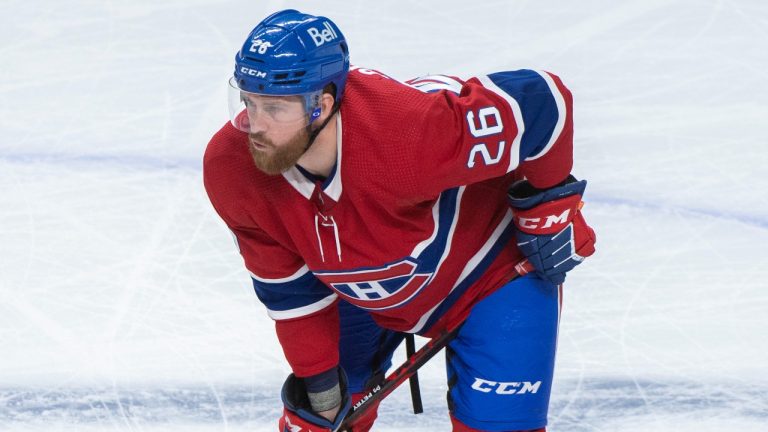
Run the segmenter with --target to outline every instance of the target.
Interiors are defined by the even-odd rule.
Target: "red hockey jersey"
[[[337,121],[337,162],[329,178],[319,180],[297,167],[272,177],[257,170],[249,154],[247,135],[227,123],[211,140],[204,156],[204,182],[212,204],[234,234],[258,296],[273,319],[286,357],[297,376],[311,376],[338,364],[338,313],[335,307],[339,298],[370,311],[378,323],[384,327],[428,336],[463,319],[474,304],[510,279],[521,256],[512,238],[512,216],[506,200],[506,189],[513,180],[524,177],[540,189],[560,183],[570,172],[572,164],[572,96],[555,74],[529,70],[494,73],[465,80],[444,76],[429,76],[402,83],[373,70],[352,68]]]

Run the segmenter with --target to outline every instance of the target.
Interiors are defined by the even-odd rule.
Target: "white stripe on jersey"
[[[276,311],[267,309],[268,315],[274,320],[284,320],[306,316],[330,306],[337,298],[337,294],[333,293],[317,302],[305,306],[284,311]]]
[[[425,92],[444,89],[459,94],[463,85],[462,83],[450,77],[443,75],[429,75],[410,80],[406,83],[411,86]]]
[[[411,84],[411,86],[423,92],[428,93],[441,90],[445,90],[455,92],[457,91],[449,85],[441,83],[429,82],[423,83],[417,83]]]
[[[461,206],[461,200],[466,186],[460,186],[458,190],[456,201],[455,213],[452,219],[452,224],[449,232],[445,249],[436,268],[430,281],[438,274],[440,268],[450,252],[453,236],[457,222],[459,218],[459,210]],[[442,299],[438,304],[421,317],[416,326],[405,332],[412,333],[418,332],[424,325],[435,310],[442,302]]]
[[[509,225],[513,218],[513,214],[510,208],[508,209],[504,217],[497,227],[496,227],[486,243],[481,248],[468,262],[451,290],[452,291],[475,269],[480,262],[487,254]]]
[[[306,264],[300,268],[293,274],[289,276],[282,278],[275,278],[275,279],[260,277],[249,271],[251,277],[257,281],[265,283],[273,283],[271,284],[280,283],[284,283],[293,281],[303,276],[310,271],[309,270]]]
[[[452,217],[450,219],[451,225],[446,240],[446,245],[431,277],[430,281],[436,277],[443,263],[450,253],[453,237],[458,220],[462,197],[467,186],[459,186],[457,193],[455,205]],[[416,259],[435,239],[439,230],[439,210],[442,194],[433,206],[433,212],[434,230],[431,236],[427,239],[419,243],[414,249],[410,255]]]
[[[436,267],[432,277],[433,280],[438,274],[442,265],[450,253],[452,242],[459,216],[463,194],[467,186],[460,186],[457,193],[454,212],[451,222],[451,226],[447,238],[446,244],[442,255]]]
[[[438,198],[433,206],[432,210],[433,224],[434,228],[432,233],[430,237],[417,244],[409,256],[413,257],[418,257],[435,239],[439,230],[439,212],[440,204],[442,197],[442,193]]]
[[[449,293],[454,291],[478,265],[486,256],[512,221],[513,217],[511,210],[507,210],[505,216],[482,247],[478,251],[467,263],[465,267],[451,289]],[[442,303],[444,299],[436,305],[422,316],[414,327],[405,331],[408,333],[415,333],[421,331],[423,327],[435,311]]]
[[[506,172],[508,173],[517,168],[520,162],[520,154],[521,142],[525,127],[521,109],[517,101],[510,95],[497,86],[488,76],[480,76],[478,78],[482,85],[500,96],[509,104],[514,116],[514,120],[517,124],[518,132],[513,141],[510,151],[510,162]]]
[[[341,176],[342,170],[342,129],[341,112],[338,112],[336,121],[337,133],[337,155],[335,171],[330,183],[323,191],[332,199],[337,202],[339,201],[342,190],[342,180]]]
[[[567,112],[564,97],[552,78],[547,72],[535,70],[545,81],[548,85],[549,89],[555,100],[558,113],[558,119],[551,136],[546,146],[537,154],[529,157],[524,160],[529,161],[538,159],[547,153],[561,135],[566,120]]]

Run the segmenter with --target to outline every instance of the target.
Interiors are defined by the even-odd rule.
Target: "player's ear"
[[[334,105],[335,99],[333,95],[327,92],[323,92],[320,100],[321,114],[318,120],[322,122],[331,114]]]

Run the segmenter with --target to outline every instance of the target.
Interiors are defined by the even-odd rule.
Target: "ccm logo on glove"
[[[534,208],[526,210],[520,209],[516,209],[515,214],[515,221],[518,228],[523,231],[533,234],[551,234],[559,232],[572,222],[573,217],[583,204],[579,195],[573,195],[559,200],[541,204]]]
[[[563,225],[567,223],[570,210],[567,210],[560,215],[551,215],[546,217],[543,225],[540,225],[542,218],[531,218],[517,217],[517,225],[523,229],[528,229],[532,230],[540,227],[544,229],[549,228],[556,224]]]

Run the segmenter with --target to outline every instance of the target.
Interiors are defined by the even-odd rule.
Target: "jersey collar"
[[[336,145],[337,145],[336,163],[333,168],[329,177],[323,183],[322,188],[325,195],[338,203],[343,189],[341,175],[342,153],[342,129],[341,112],[338,112],[336,121],[337,131]],[[303,174],[299,169],[294,166],[282,174],[283,176],[293,188],[308,200],[311,198],[316,186],[315,182]]]

